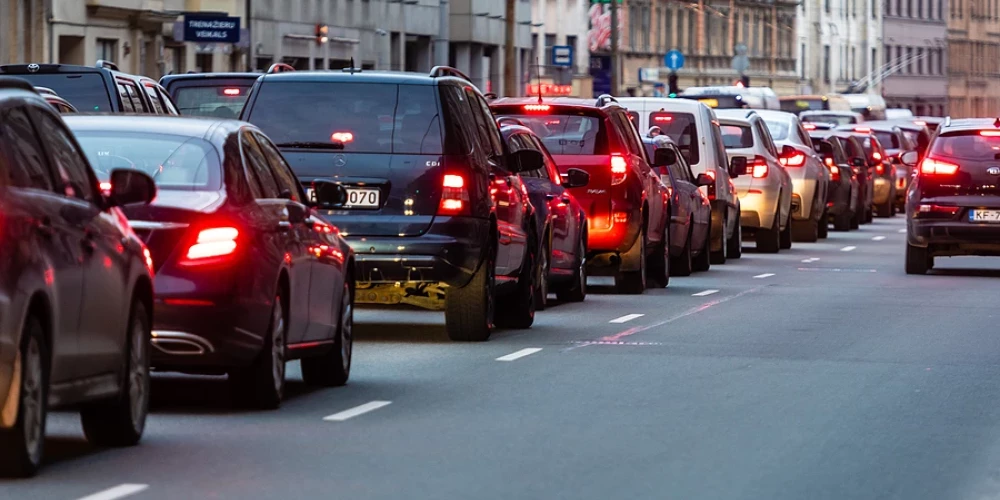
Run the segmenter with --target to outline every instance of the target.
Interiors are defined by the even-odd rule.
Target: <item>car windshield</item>
[[[723,124],[720,128],[722,133],[724,146],[728,149],[737,149],[753,147],[753,136],[750,126],[734,125]]]
[[[939,136],[933,142],[929,155],[933,157],[980,161],[1000,160],[1000,136],[991,133],[986,135],[977,130]]]
[[[442,134],[435,87],[428,85],[401,85],[386,83],[311,82],[266,82],[259,86],[248,120],[258,126],[278,145],[284,147],[312,147],[325,146],[346,152],[414,154],[442,154]]]
[[[809,114],[800,116],[801,121],[805,122],[826,123],[830,123],[838,125],[852,124],[857,123],[856,117],[851,115],[829,114]]]
[[[76,130],[75,135],[100,180],[107,181],[112,170],[124,168],[136,169],[149,174],[157,184],[158,190],[213,191],[220,189],[222,173],[220,160],[216,149],[202,138],[154,133],[97,131],[89,130]]]
[[[175,99],[180,115],[203,116],[233,119],[238,118],[247,98],[251,86],[223,85],[216,85],[212,86],[180,87],[175,91]]]
[[[596,117],[582,114],[535,114],[511,115],[500,116],[501,119],[507,117],[514,118],[535,132],[552,155],[595,155],[608,154],[608,143],[602,120]]]
[[[19,74],[15,77],[28,80],[32,85],[51,89],[61,97],[69,102],[81,112],[112,112],[112,104],[103,77],[98,73],[37,73],[35,74]]]
[[[773,140],[778,141],[786,140],[789,136],[790,126],[787,122],[779,121],[765,121],[767,127],[771,135]]]

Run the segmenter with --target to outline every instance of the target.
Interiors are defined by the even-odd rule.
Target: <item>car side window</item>
[[[28,117],[23,110],[14,108],[7,111],[0,116],[0,138],[6,146],[6,156],[13,166],[10,175],[14,186],[49,191],[53,191],[53,181],[42,148]]]
[[[245,159],[248,177],[254,180],[250,183],[256,199],[275,199],[279,198],[279,188],[270,170],[270,168],[264,156],[256,142],[249,133],[244,132],[241,136],[241,148]]]
[[[718,123],[713,121],[711,125],[714,145],[716,150],[716,154],[720,163],[719,167],[723,170],[727,171],[728,161],[728,155],[725,150],[724,143],[721,131],[721,128]]]
[[[286,162],[280,152],[267,137],[255,133],[254,137],[270,166],[277,182],[280,191],[288,191],[291,195],[290,200],[302,203],[304,199],[304,194],[299,183]]]
[[[165,114],[172,115],[178,115],[179,113],[170,96],[163,88],[156,84],[155,90],[159,95],[165,110]]]
[[[498,128],[494,120],[492,113],[489,108],[480,96],[475,91],[470,88],[465,88],[466,96],[477,124],[481,141],[487,154],[498,158],[503,156],[503,149]]]
[[[152,83],[146,83],[143,87],[152,104],[154,114],[165,114],[160,98],[157,93]]]
[[[121,99],[122,105],[122,110],[125,112],[137,112],[136,108],[132,99],[128,91],[124,85],[120,81],[117,86],[119,94]]]
[[[644,158],[649,161],[646,157],[645,149],[642,145],[641,139],[635,124],[629,119],[626,113],[622,112],[620,113],[614,113],[614,119],[622,134],[622,139],[631,154]]]
[[[535,149],[531,143],[527,139],[527,135],[523,133],[514,133],[509,136],[507,143],[508,149],[511,153],[519,151]],[[532,170],[530,171],[522,171],[519,175],[524,178],[540,178],[540,170]]]
[[[680,178],[688,181],[694,184],[695,178],[691,170],[689,165],[679,151],[675,149],[675,153],[677,154],[678,161],[674,163],[677,170],[680,174]]]
[[[531,135],[526,138],[534,145],[536,149],[542,153],[545,159],[546,171],[544,177],[548,178],[550,182],[557,185],[561,185],[561,177],[553,159],[538,137],[534,135]]]
[[[795,127],[802,143],[807,146],[813,149],[813,143],[811,139],[807,133],[806,133],[801,124],[797,119],[795,122]]]
[[[83,154],[64,125],[54,115],[54,111],[37,107],[32,107],[30,113],[37,127],[43,148],[47,152],[55,174],[58,193],[84,200],[93,203],[97,202],[97,180]]]
[[[763,145],[771,155],[775,158],[779,156],[768,130],[763,124],[763,120],[759,120],[753,125],[758,129],[758,133]]]

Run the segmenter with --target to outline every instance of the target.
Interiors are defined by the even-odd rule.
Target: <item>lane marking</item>
[[[644,316],[644,314],[629,314],[624,316],[610,320],[609,323],[618,323],[618,324],[627,322],[640,317]]]
[[[149,488],[148,484],[140,484],[126,483],[77,499],[80,500],[113,500],[123,498],[140,492]]]
[[[816,257],[812,257],[810,258],[809,258],[801,260],[802,263],[810,263],[815,262],[821,260],[820,258]]]
[[[848,252],[852,251],[856,249],[856,246],[844,246],[840,251],[844,252]]]
[[[824,272],[842,272],[865,273],[877,273],[877,270],[873,269],[864,269],[842,268],[810,268],[800,267],[796,269],[799,271]]]
[[[885,239],[887,237],[883,236],[876,236],[871,239],[874,241],[881,241]]]
[[[770,277],[776,275],[773,273],[764,273],[752,277],[755,279],[761,279]]]
[[[712,289],[708,290],[707,290],[693,294],[691,295],[697,297],[701,297],[711,295],[719,292],[719,290]]]
[[[365,404],[327,416],[322,419],[325,421],[345,421],[351,418],[373,411],[391,404],[391,401],[379,401],[375,400]]]
[[[902,229],[898,230],[898,233],[906,233],[907,231],[907,229],[903,228],[905,229]]]
[[[510,354],[496,358],[496,361],[513,361],[521,358],[538,352],[542,350],[542,348],[525,348]]]

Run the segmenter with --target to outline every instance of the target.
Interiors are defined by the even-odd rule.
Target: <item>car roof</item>
[[[793,121],[797,118],[795,114],[783,111],[777,110],[772,110],[759,109],[755,110],[752,110],[764,119],[777,119],[789,121]]]
[[[734,115],[722,115],[717,117],[718,121],[721,123],[739,125],[750,125],[753,118]]]
[[[219,128],[234,131],[244,127],[255,127],[248,123],[237,120],[222,119],[209,117],[133,114],[77,114],[75,115],[64,115],[64,120],[74,130],[102,131],[115,132],[150,132],[166,135],[177,135],[193,137],[207,137],[209,133]]]
[[[158,82],[165,87],[168,82],[183,81],[191,81],[213,79],[251,79],[255,80],[265,73],[243,72],[218,72],[216,73],[190,73],[165,75]]]
[[[745,121],[749,123],[753,116],[758,114],[758,110],[733,108],[728,108],[724,109],[716,109],[715,112],[717,118],[722,119],[724,118],[729,119],[736,119]]]
[[[600,110],[613,106],[625,108],[625,106],[617,102],[617,100],[607,101],[602,105],[598,106],[599,98],[594,98],[590,99],[574,97],[557,97],[553,98],[544,98],[540,104],[553,106],[585,108]],[[490,106],[512,106],[534,104],[539,104],[538,96],[529,96],[525,97],[503,97],[490,101]]]
[[[800,117],[804,115],[822,115],[843,116],[854,117],[858,116],[862,116],[861,114],[853,111],[829,110],[803,110],[799,115]]]
[[[839,125],[836,129],[844,131],[855,131],[859,128],[882,132],[894,132],[894,129],[899,128],[897,123],[890,121],[867,121],[859,124],[849,124]],[[863,134],[864,132],[857,132]]]
[[[264,74],[261,82],[345,82],[368,83],[380,83],[418,85],[434,85],[445,77],[434,78],[425,73],[385,71],[330,71],[321,70],[317,71],[292,71]]]
[[[938,128],[940,133],[971,130],[986,129],[1000,129],[997,125],[1000,124],[1000,118],[967,118],[963,119],[954,119],[949,122],[947,121]]]

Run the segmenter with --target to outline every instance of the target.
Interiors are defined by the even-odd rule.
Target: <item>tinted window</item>
[[[537,136],[532,135],[527,138],[533,145],[535,149],[539,150],[545,158],[546,168],[546,177],[553,183],[559,185],[561,184],[561,177],[553,159],[552,159],[550,154]]]
[[[251,86],[224,85],[213,86],[180,87],[175,90],[175,95],[180,114],[195,116],[207,116],[234,119],[238,118],[243,108],[250,90]]]
[[[716,149],[716,153],[722,172],[727,172],[728,158],[723,141],[720,127],[714,120],[711,125],[712,133],[714,139],[713,142]]]
[[[948,134],[937,137],[932,143],[929,156],[940,158],[949,158],[979,161],[991,161],[1000,159],[1000,137],[991,135],[987,136],[981,135],[979,130]]]
[[[154,87],[150,84],[144,85],[144,89],[152,104],[154,114],[165,114],[164,108],[156,91]]]
[[[873,132],[883,146],[890,149],[900,149],[901,146],[898,138],[895,134],[891,132],[887,132],[873,131]]]
[[[499,157],[504,153],[498,128],[493,115],[485,101],[468,86],[465,90],[467,99],[475,116],[475,120],[478,125],[481,135],[490,149],[490,153],[494,156]]]
[[[303,198],[301,191],[301,186],[278,150],[267,138],[255,134],[254,137],[260,149],[271,168],[279,187],[279,191],[289,191],[292,201],[301,201]]]
[[[127,88],[123,84],[119,83],[117,86],[120,98],[122,102],[122,112],[132,113],[140,111],[142,107],[136,108],[135,103],[132,99]]]
[[[336,133],[351,134],[352,140],[342,143],[345,152],[417,154],[441,154],[441,130],[437,101],[433,86],[402,85],[373,83],[307,82],[269,82],[261,85],[248,120],[258,126],[279,146],[297,143],[333,144],[332,135]]]
[[[518,120],[533,131],[542,141],[547,150],[554,155],[600,155],[609,154],[606,129],[602,119],[584,114],[567,114],[561,115],[534,114],[530,115],[515,115]]]
[[[775,121],[764,121],[773,139],[779,141],[788,139],[790,131],[790,127],[787,122]]]
[[[662,132],[670,137],[678,147],[689,163],[694,164],[700,162],[697,132],[694,115],[685,113],[655,112],[650,114],[650,125],[659,126]]]
[[[254,186],[255,196],[259,199],[271,199],[278,198],[280,192],[276,181],[267,162],[252,136],[245,132],[242,136],[243,150],[246,160],[247,166],[254,181],[250,184]]]
[[[724,146],[728,149],[741,148],[749,148],[754,146],[752,130],[749,126],[741,126],[724,124],[720,126]]]
[[[614,113],[610,116],[620,131],[622,146],[629,150],[632,154],[641,157],[645,157],[644,149],[641,146],[641,140],[635,125],[630,121],[625,113]]]
[[[33,85],[52,89],[61,97],[65,99],[82,112],[107,112],[112,110],[111,98],[108,93],[105,81],[99,73],[84,73],[82,74],[20,74],[15,76],[30,81]]]
[[[441,108],[445,111],[444,129],[445,133],[445,154],[469,154],[472,150],[472,145],[478,140],[476,131],[470,129],[467,125],[475,121],[472,110],[466,101],[465,92],[459,87],[452,85],[440,85]]]
[[[9,159],[14,167],[10,175],[15,186],[53,191],[52,179],[47,167],[45,158],[33,128],[27,116],[22,110],[12,109],[3,114],[0,118],[0,139],[4,144]]]
[[[142,171],[150,175],[161,190],[207,191],[219,190],[222,182],[221,163],[218,154],[213,146],[202,138],[156,133],[95,131],[91,130],[76,130],[75,135],[100,180],[108,180],[113,169],[128,168]]]
[[[159,95],[162,103],[165,109],[166,114],[173,115],[179,114],[170,96],[166,92],[163,88],[157,85],[156,87],[156,91]]]
[[[93,202],[96,198],[96,182],[91,176],[89,165],[85,161],[83,155],[78,149],[70,135],[59,121],[48,113],[38,109],[31,112],[37,124],[43,148],[47,152],[59,186],[58,192],[70,196]]]

